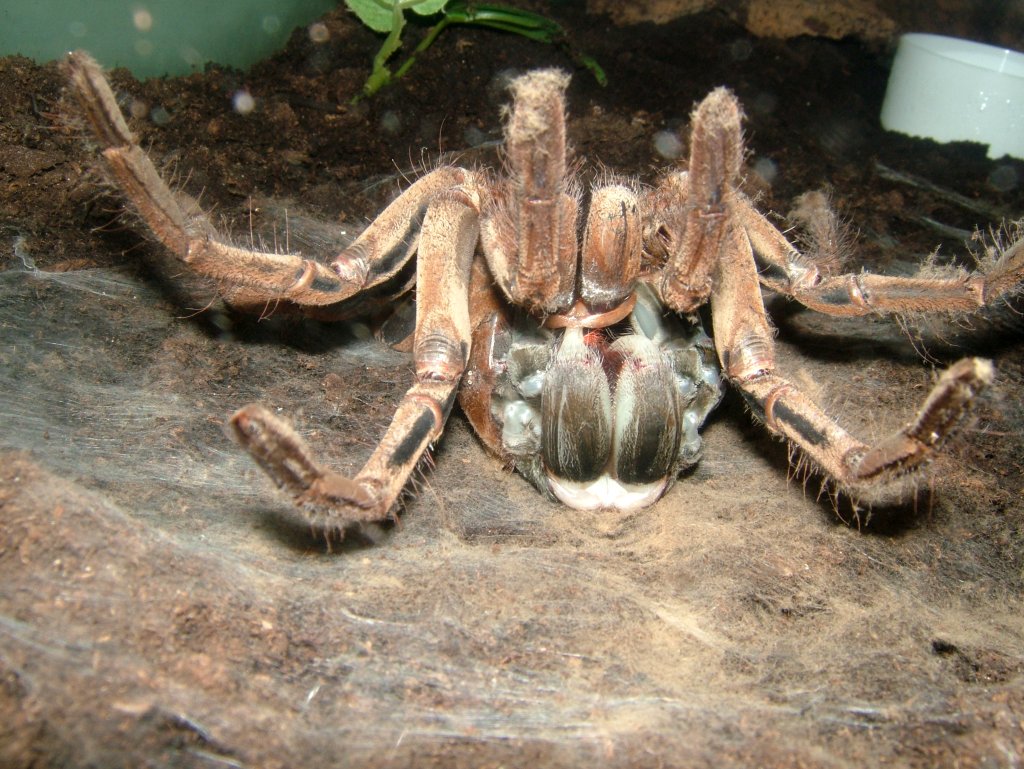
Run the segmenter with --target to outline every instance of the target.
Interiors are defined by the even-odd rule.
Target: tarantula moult
[[[917,475],[970,412],[977,396],[992,380],[992,365],[983,359],[961,359],[941,375],[910,424],[870,446],[852,437],[795,385],[776,372],[773,338],[761,291],[766,288],[816,311],[838,316],[975,310],[1019,290],[1024,276],[1024,241],[1017,240],[988,270],[935,277],[890,277],[866,273],[832,274],[822,260],[800,253],[739,189],[743,151],[740,104],[726,87],[714,90],[693,109],[689,158],[649,189],[605,179],[585,193],[567,158],[565,95],[569,76],[557,70],[534,71],[515,79],[505,129],[505,169],[499,174],[451,166],[438,166],[408,186],[348,247],[327,259],[241,248],[223,239],[194,200],[169,188],[132,134],[99,67],[87,54],[76,52],[65,63],[71,91],[101,151],[105,171],[152,234],[186,267],[217,282],[226,302],[241,306],[286,303],[345,319],[415,292],[414,379],[371,457],[353,478],[324,467],[290,425],[259,405],[246,405],[229,418],[234,435],[279,486],[289,491],[314,524],[339,533],[352,523],[387,519],[422,456],[441,435],[456,398],[486,448],[521,471],[538,489],[572,507],[633,509],[654,503],[701,454],[699,428],[727,382],[739,390],[755,417],[772,433],[785,438],[841,491],[866,502],[892,502],[913,493]],[[697,311],[709,304],[713,337],[704,334]]]

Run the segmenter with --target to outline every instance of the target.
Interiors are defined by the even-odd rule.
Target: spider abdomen
[[[701,327],[664,317],[652,293],[642,288],[635,311],[623,322],[607,329],[568,328],[543,339],[513,336],[492,401],[492,415],[501,425],[502,450],[513,458],[517,468],[541,489],[571,507],[633,509],[651,504],[663,494],[681,470],[699,461],[701,441],[698,429],[721,395],[720,377]]]

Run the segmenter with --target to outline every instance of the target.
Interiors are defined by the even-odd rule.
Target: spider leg
[[[813,310],[836,316],[847,316],[915,312],[974,312],[1021,288],[1024,281],[1024,238],[1019,238],[1001,253],[1000,258],[984,272],[959,272],[947,277],[900,277],[863,273],[828,276],[821,274],[813,262],[798,252],[742,195],[736,194],[734,209],[746,232],[756,257],[762,284],[792,298]]]
[[[511,333],[508,315],[499,295],[500,289],[495,285],[485,261],[481,259],[474,262],[470,280],[471,325],[473,330],[471,350],[467,363],[467,371],[459,390],[459,402],[461,409],[488,450],[506,462],[512,461],[503,447],[501,424],[494,419],[492,398],[497,383],[500,360],[511,344]]]
[[[692,312],[705,303],[711,294],[717,259],[728,230],[727,191],[733,188],[739,175],[742,156],[741,111],[735,95],[725,88],[717,88],[696,107],[691,117],[692,129],[688,171],[677,171],[669,175],[654,193],[649,204],[653,209],[647,240],[649,244],[655,241],[654,234],[659,233],[664,240],[667,259],[656,287],[664,302],[679,313]]]
[[[362,469],[351,479],[321,466],[294,429],[259,405],[247,405],[230,418],[235,436],[279,486],[293,493],[297,503],[309,512],[312,522],[337,531],[354,522],[386,519],[422,455],[441,434],[469,356],[471,337],[468,297],[470,274],[479,231],[479,196],[473,187],[459,187],[440,194],[428,205],[419,240],[417,280],[417,315],[414,347],[415,381],[403,398],[386,433]]]
[[[797,386],[775,373],[774,345],[760,292],[758,276],[748,236],[741,227],[733,227],[722,255],[716,290],[711,299],[714,334],[724,373],[741,391],[754,414],[773,432],[791,441],[845,491],[864,502],[887,503],[903,499],[914,491],[914,472],[921,469],[969,415],[975,397],[993,380],[992,364],[982,359],[963,359],[943,373],[926,398],[913,421],[900,430],[870,446],[845,431]]]
[[[467,182],[467,172],[451,167],[438,168],[409,187],[346,249],[329,265],[298,255],[250,250],[231,245],[222,237],[193,198],[171,190],[127,126],[114,95],[98,64],[82,51],[69,54],[66,65],[71,90],[95,139],[99,142],[106,171],[153,234],[176,257],[195,272],[220,282],[226,299],[240,305],[284,300],[307,306],[335,305],[394,276],[415,254],[427,203],[439,192]]]
[[[506,153],[511,179],[500,191],[482,226],[482,243],[494,276],[513,302],[540,314],[549,314],[567,308],[572,302],[576,285],[578,193],[571,182],[566,160],[565,91],[569,77],[558,70],[541,70],[519,77],[512,83],[513,105],[506,128]]]

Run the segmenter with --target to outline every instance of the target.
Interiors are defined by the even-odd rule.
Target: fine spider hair
[[[844,272],[844,260],[849,259],[852,253],[855,239],[848,223],[840,218],[831,204],[829,191],[816,190],[804,193],[797,197],[787,218],[798,227],[798,242],[802,245],[805,256],[813,262],[823,275],[830,276]]]

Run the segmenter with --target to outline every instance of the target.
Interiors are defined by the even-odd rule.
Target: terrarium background
[[[361,331],[283,317],[246,321],[218,308],[211,286],[188,280],[118,219],[118,200],[97,183],[88,151],[62,118],[58,69],[9,57],[0,63],[0,445],[0,764],[14,766],[520,765],[815,766],[1000,766],[1024,754],[1022,671],[1024,666],[1021,348],[1019,314],[974,329],[947,328],[924,346],[896,323],[826,319],[773,301],[783,370],[862,436],[880,435],[901,422],[927,390],[935,363],[973,352],[994,357],[1000,377],[967,435],[938,466],[933,493],[922,492],[917,507],[879,512],[859,531],[788,472],[787,450],[750,422],[738,398],[729,396],[706,430],[706,458],[662,502],[636,516],[583,515],[549,503],[485,455],[458,414],[394,527],[372,528],[330,552],[222,432],[224,416],[253,399],[283,410],[344,472],[356,469],[378,439],[411,375],[409,359],[364,339]],[[668,161],[654,149],[658,131],[684,132],[690,105],[717,84],[733,86],[747,108],[748,190],[764,209],[784,214],[798,193],[825,186],[850,224],[854,264],[900,274],[940,246],[939,260],[968,259],[964,235],[1024,211],[1024,163],[987,160],[981,147],[936,145],[885,133],[876,124],[894,34],[912,27],[1006,44],[1021,15],[1019,3],[992,5],[988,15],[936,5],[917,23],[887,7],[885,23],[826,38],[854,5],[784,15],[805,33],[785,41],[752,24],[754,5],[730,4],[668,23],[619,26],[576,5],[538,2],[528,6],[558,18],[610,74],[607,89],[578,71],[570,93],[572,141],[580,157],[650,183]],[[244,73],[215,68],[185,78],[139,82],[115,72],[115,88],[141,108],[133,126],[153,157],[246,243],[250,224],[267,239],[289,244],[305,250],[327,236],[311,217],[356,232],[413,172],[451,150],[465,163],[494,164],[507,71],[572,63],[556,49],[484,31],[451,30],[418,63],[413,76],[369,102],[350,105],[379,41],[341,11],[326,16],[326,44],[297,32],[284,52]],[[256,101],[249,116],[231,110],[231,96],[244,88]]]

